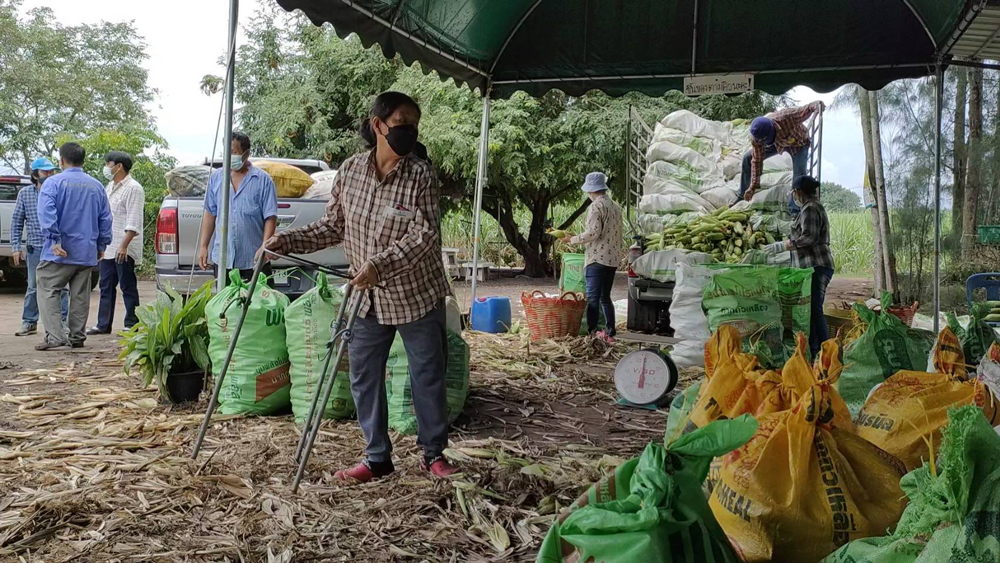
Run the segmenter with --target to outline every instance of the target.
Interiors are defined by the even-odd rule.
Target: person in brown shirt
[[[442,478],[456,471],[442,455],[448,441],[445,376],[447,346],[444,299],[450,290],[441,256],[439,185],[429,162],[414,155],[421,113],[418,104],[406,94],[387,91],[377,97],[359,132],[369,149],[350,158],[340,166],[324,217],[312,224],[278,234],[265,242],[266,248],[281,253],[311,253],[342,243],[355,276],[351,283],[360,290],[368,290],[357,319],[349,347],[351,386],[359,420],[367,442],[364,459],[357,466],[335,472],[336,478],[364,482],[393,473],[385,383],[387,359],[397,330],[401,336],[407,353],[418,432],[417,442],[424,450],[423,468]]]

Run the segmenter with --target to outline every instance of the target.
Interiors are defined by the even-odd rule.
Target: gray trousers
[[[447,446],[448,438],[445,377],[447,340],[445,330],[445,314],[443,302],[424,317],[412,322],[395,326],[379,324],[374,314],[356,320],[349,349],[351,388],[360,424],[366,440],[365,454],[371,462],[390,462],[392,447],[388,432],[388,409],[385,384],[387,361],[397,330],[402,338],[408,361],[414,407],[417,420],[417,444],[422,447],[426,458],[439,457]]]
[[[89,315],[91,291],[91,274],[94,267],[41,261],[36,270],[37,299],[40,317],[46,333],[45,340],[58,343],[83,343],[86,339],[85,331]],[[61,307],[61,291],[69,284],[69,306],[67,320],[69,331],[68,338],[63,326]]]

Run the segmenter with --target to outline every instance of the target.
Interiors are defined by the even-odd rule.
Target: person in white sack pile
[[[787,152],[791,156],[793,164],[793,182],[807,174],[808,160],[811,143],[809,134],[804,124],[813,114],[823,112],[824,105],[820,100],[804,106],[780,110],[754,119],[750,125],[751,149],[744,154],[738,199],[750,201],[760,186],[764,161],[769,157]],[[789,211],[792,216],[799,214],[799,207],[790,196]]]
[[[587,303],[586,318],[589,332],[611,342],[616,333],[615,326],[615,312],[611,294],[617,270],[621,263],[623,252],[623,218],[620,206],[610,198],[606,175],[600,172],[593,172],[588,174],[581,189],[587,194],[591,201],[584,232],[574,236],[567,235],[561,240],[565,243],[585,245],[585,278]],[[606,322],[606,331],[598,331],[601,311]]]
[[[790,239],[773,243],[764,248],[768,253],[774,255],[786,250],[790,251],[794,267],[800,268],[812,268],[810,336],[809,340],[810,348],[813,358],[819,353],[822,343],[829,338],[829,330],[824,314],[824,304],[826,291],[834,273],[834,262],[830,246],[830,233],[828,216],[819,198],[819,182],[811,176],[802,176],[793,185],[792,197],[801,210],[793,223]]]
[[[366,443],[365,456],[358,465],[335,472],[337,479],[365,482],[393,473],[385,381],[388,356],[397,331],[401,335],[408,359],[417,427],[417,443],[425,450],[421,467],[438,477],[448,477],[457,471],[442,455],[448,443],[445,374],[447,348],[444,299],[450,290],[441,256],[439,184],[429,163],[414,155],[421,112],[415,100],[399,92],[385,92],[377,97],[359,133],[369,149],[348,159],[340,166],[324,218],[309,225],[283,232],[267,240],[264,247],[278,253],[310,253],[342,243],[355,277],[350,282],[359,290],[368,290],[356,320],[349,348],[351,390]]]

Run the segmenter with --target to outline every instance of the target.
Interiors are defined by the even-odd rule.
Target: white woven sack
[[[715,140],[721,143],[728,143],[730,139],[730,133],[732,129],[732,122],[718,122],[702,118],[687,110],[677,110],[664,118],[659,122],[665,127],[676,129],[695,137],[701,137]]]

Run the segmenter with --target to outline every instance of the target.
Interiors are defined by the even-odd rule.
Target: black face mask
[[[409,124],[405,125],[401,125],[388,128],[388,132],[385,136],[387,142],[392,150],[399,156],[405,156],[411,153],[416,145],[418,134],[418,130],[416,125]]]

